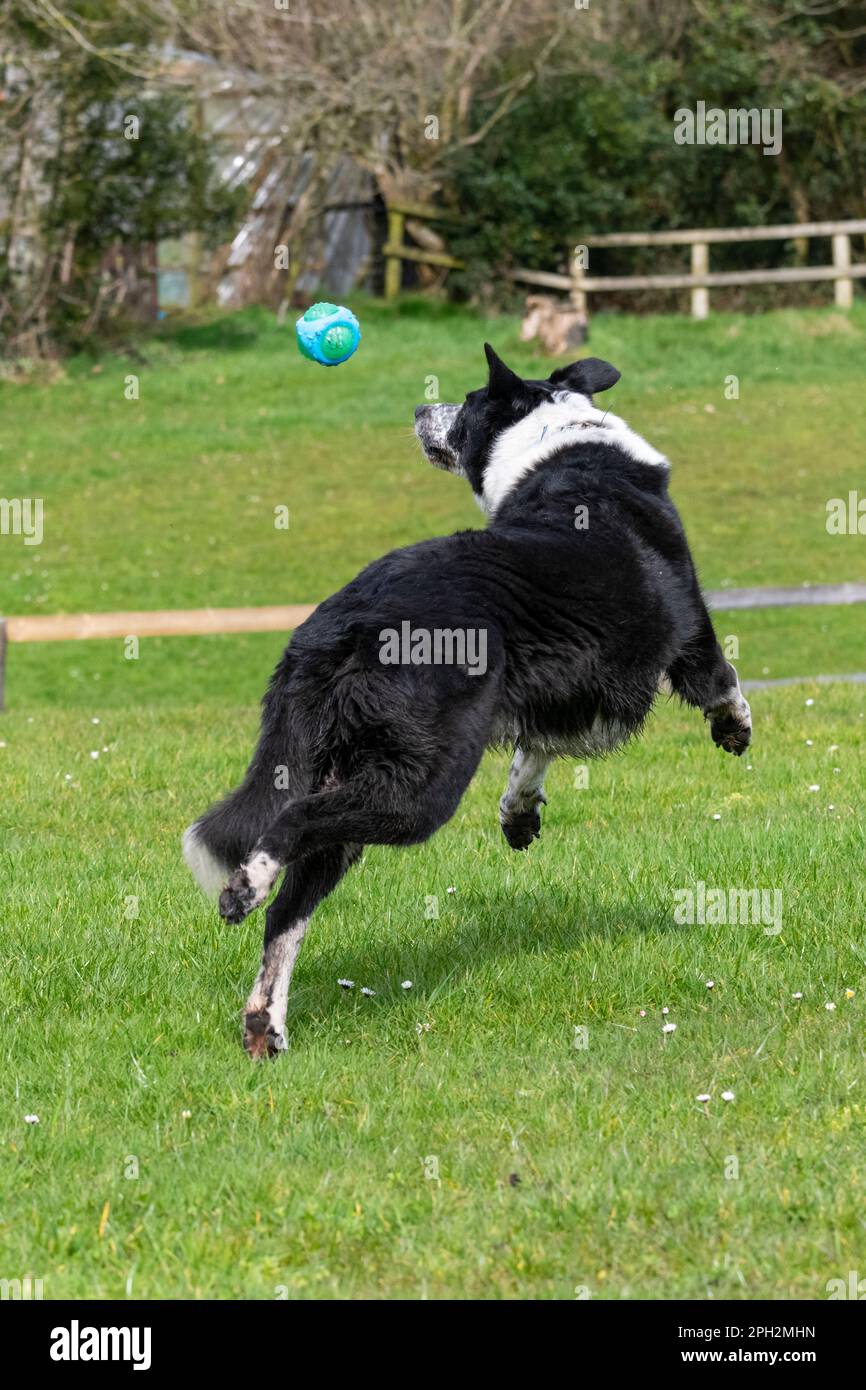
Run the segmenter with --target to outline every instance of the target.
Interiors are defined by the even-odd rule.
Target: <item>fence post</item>
[[[402,262],[398,256],[390,255],[386,257],[384,290],[386,300],[393,300],[399,295],[402,281]],[[402,246],[403,242],[405,217],[403,213],[388,207],[388,230],[387,237],[388,245],[393,247]]]
[[[709,289],[705,287],[693,287],[691,291],[691,316],[695,319],[703,320],[709,315]],[[694,275],[707,274],[709,269],[709,249],[707,243],[697,242],[691,245],[691,273]]]
[[[574,248],[571,259],[571,274],[572,284],[570,294],[572,308],[585,320],[587,316],[587,295],[582,286],[583,282],[586,277],[585,269],[580,262],[579,248]]]
[[[0,617],[0,713],[5,709],[5,676],[7,643],[7,627],[5,618]]]
[[[848,234],[834,234],[832,238],[833,264],[838,270],[847,271],[850,267],[851,261],[850,238]],[[836,306],[843,309],[851,309],[853,302],[853,280],[849,277],[842,277],[834,281],[834,297]]]

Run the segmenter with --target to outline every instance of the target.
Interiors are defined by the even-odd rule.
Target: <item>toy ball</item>
[[[312,305],[295,324],[299,350],[303,356],[324,366],[335,366],[344,362],[356,351],[361,339],[359,322],[353,313],[345,307],[326,302],[319,302]]]

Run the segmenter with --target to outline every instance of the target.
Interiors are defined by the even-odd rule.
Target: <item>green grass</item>
[[[44,1277],[47,1296],[136,1296],[291,1297],[573,1297],[576,1285],[607,1298],[823,1297],[826,1280],[863,1266],[863,1008],[866,991],[861,818],[866,692],[835,686],[769,692],[757,702],[758,739],[751,759],[730,760],[713,748],[699,718],[666,705],[639,746],[591,767],[589,789],[575,790],[569,765],[554,768],[543,838],[523,857],[507,850],[495,819],[506,763],[491,756],[452,823],[423,848],[401,852],[373,849],[318,913],[297,970],[289,1013],[290,1052],[273,1065],[252,1067],[239,1046],[239,1012],[257,962],[261,916],[227,929],[193,888],[177,858],[177,832],[210,797],[237,777],[254,730],[254,711],[226,703],[106,709],[98,727],[84,711],[8,715],[5,725],[2,1094],[2,1271]],[[677,926],[673,893],[698,881],[725,886],[778,888],[783,894],[783,932],[769,937],[759,925]],[[341,975],[377,990],[373,1000],[339,990]],[[587,1050],[574,1049],[574,1027],[589,1027]],[[425,917],[427,896],[439,897],[439,919]],[[438,1160],[439,1182],[424,1177],[429,1157]],[[663,1006],[678,1031],[661,1034]],[[733,1154],[740,1177],[724,1177]]]
[[[194,889],[178,857],[180,829],[241,774],[255,734],[256,705],[283,638],[260,636],[144,640],[134,662],[117,641],[12,646],[0,735],[0,1191],[0,1278],[43,1277],[46,1297],[245,1297],[571,1298],[583,1286],[596,1298],[824,1298],[826,1282],[866,1266],[861,1165],[866,1113],[862,1092],[866,940],[862,887],[866,687],[813,685],[756,693],[754,751],[737,761],[716,751],[699,717],[663,703],[640,744],[591,767],[588,789],[576,789],[571,764],[552,769],[543,837],[525,857],[509,852],[495,822],[506,762],[490,755],[452,823],[414,851],[370,850],[317,915],[294,978],[287,1057],[253,1068],[240,1048],[240,1010],[257,965],[262,915],[229,929]],[[480,521],[464,486],[422,465],[408,427],[432,373],[445,400],[480,382],[482,336],[524,372],[543,369],[517,341],[517,324],[409,302],[396,311],[362,304],[363,350],[338,373],[314,370],[263,313],[170,329],[144,346],[145,362],[79,359],[53,384],[0,385],[0,454],[5,494],[45,497],[45,542],[38,548],[0,537],[0,613],[316,601],[387,547]],[[826,535],[825,500],[862,485],[864,309],[845,320],[831,311],[708,320],[597,318],[590,348],[624,369],[610,404],[674,459],[674,487],[707,585],[863,580],[866,539]],[[738,638],[741,675],[756,678],[864,669],[862,608],[718,613],[719,636]],[[712,886],[781,890],[784,930],[768,936],[761,925],[678,925],[673,894],[701,880]],[[337,988],[340,975],[377,990],[372,1000]],[[123,400],[127,373],[140,375],[141,400]],[[272,527],[277,504],[291,508],[288,534]],[[728,374],[740,376],[740,401],[723,399]],[[662,1035],[663,1006],[678,1030]]]
[[[441,399],[458,399],[485,378],[480,343],[485,334],[517,369],[537,374],[551,369],[519,343],[516,320],[421,310],[411,302],[402,313],[370,304],[361,310],[365,337],[357,357],[337,370],[316,369],[293,348],[291,325],[281,330],[264,313],[172,332],[145,347],[146,365],[110,357],[96,364],[98,375],[82,360],[53,385],[0,386],[0,458],[6,495],[44,498],[45,540],[39,548],[4,538],[0,612],[17,613],[318,601],[388,548],[480,521],[466,485],[424,465],[411,431],[414,404],[424,400],[427,378],[437,377]],[[866,427],[866,399],[862,377],[866,304],[847,319],[832,311],[784,312],[754,318],[720,315],[698,324],[673,318],[595,320],[590,349],[620,365],[624,380],[603,399],[673,459],[673,484],[706,586],[866,580],[864,538],[826,534],[826,501],[862,486],[862,441]],[[124,381],[131,372],[139,376],[140,400],[125,400]],[[273,526],[276,506],[289,507],[289,531]],[[725,379],[738,376],[740,400],[725,400]]]

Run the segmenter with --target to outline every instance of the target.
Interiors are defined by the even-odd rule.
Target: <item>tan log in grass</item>
[[[223,608],[27,616],[0,618],[0,712],[5,708],[5,673],[7,644],[112,638],[226,634],[247,632],[288,631],[302,623],[315,610],[313,605],[274,605],[261,607]]]
[[[221,634],[245,632],[290,630],[296,627],[315,611],[311,605],[275,605],[266,607],[208,608],[194,610],[138,611],[103,613],[9,617],[6,621],[6,634],[9,642],[40,642],[110,638]]]

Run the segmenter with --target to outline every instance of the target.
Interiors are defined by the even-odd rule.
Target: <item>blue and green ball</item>
[[[319,302],[312,305],[295,324],[299,350],[303,356],[324,366],[337,366],[347,360],[356,350],[360,342],[361,334],[358,320],[349,309],[329,302]]]

